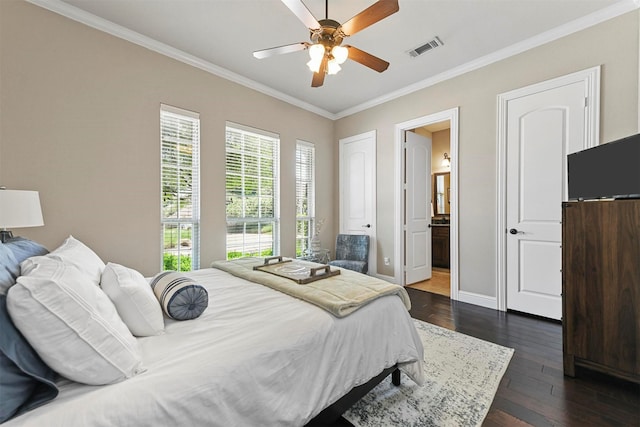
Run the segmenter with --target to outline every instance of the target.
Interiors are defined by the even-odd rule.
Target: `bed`
[[[86,385],[60,377],[56,381],[59,392],[55,399],[5,422],[2,426],[145,426],[174,425],[215,426],[300,426],[308,424],[333,405],[349,402],[344,396],[380,380],[382,375],[398,367],[417,383],[424,382],[422,367],[422,345],[403,300],[395,295],[381,296],[344,317],[340,318],[314,305],[257,283],[251,282],[215,268],[208,268],[184,274],[207,289],[208,307],[200,316],[192,320],[180,321],[164,317],[164,333],[154,336],[136,338],[142,360],[141,371],[127,379],[109,385]]]

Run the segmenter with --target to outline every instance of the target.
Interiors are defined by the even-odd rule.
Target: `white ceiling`
[[[399,0],[400,11],[348,38],[346,42],[390,62],[390,68],[381,74],[348,60],[337,75],[327,76],[322,87],[310,88],[312,73],[306,67],[308,53],[302,51],[259,60],[252,56],[252,51],[309,40],[309,31],[280,0],[28,0],[36,4],[256,89],[330,118],[338,118],[536,46],[639,7],[640,0]],[[375,2],[371,0],[329,0],[329,18],[342,23]],[[408,51],[436,37],[445,44],[417,58],[410,58]],[[325,17],[325,0],[302,0],[317,20]]]

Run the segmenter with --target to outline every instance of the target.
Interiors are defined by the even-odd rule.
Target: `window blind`
[[[279,253],[279,138],[276,134],[228,122],[226,129],[226,206],[227,228],[227,259],[242,256],[267,256]]]
[[[303,256],[310,247],[310,242],[313,235],[315,215],[315,148],[313,144],[303,141],[297,141],[296,148],[296,256]]]
[[[161,139],[161,211],[163,268],[182,271],[199,268],[199,234],[200,214],[199,191],[199,161],[200,125],[199,114],[165,105],[161,105],[160,123]]]

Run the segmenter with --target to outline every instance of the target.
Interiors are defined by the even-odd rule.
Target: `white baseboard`
[[[395,278],[394,276],[390,276],[379,274],[372,274],[372,276],[391,283],[395,283]]]
[[[458,291],[458,301],[472,304],[496,310],[498,309],[497,299],[495,297],[491,297],[484,295],[463,291]]]

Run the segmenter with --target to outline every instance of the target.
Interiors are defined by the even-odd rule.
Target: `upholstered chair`
[[[368,270],[368,261],[370,240],[368,235],[360,235],[338,234],[336,241],[336,246],[335,259],[328,264],[348,269],[366,274]]]

